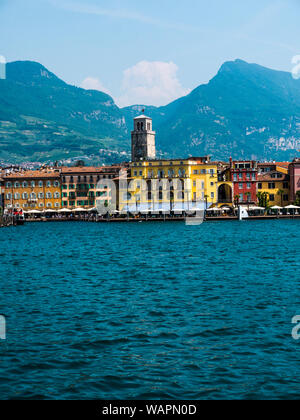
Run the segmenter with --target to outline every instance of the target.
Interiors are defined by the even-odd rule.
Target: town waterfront
[[[7,338],[0,341],[0,398],[95,399],[164,399],[299,398],[300,380],[297,372],[300,361],[300,343],[292,339],[292,318],[300,313],[299,282],[299,220],[272,220],[267,223],[260,221],[246,222],[210,223],[189,227],[182,223],[127,224],[61,223],[35,223],[0,230],[0,273],[3,285],[0,296],[0,313],[7,319]]]

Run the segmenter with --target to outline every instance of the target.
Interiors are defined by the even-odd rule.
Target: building
[[[156,154],[155,137],[156,133],[152,129],[152,119],[144,115],[134,118],[134,129],[131,134],[132,156],[132,161],[148,160],[152,160],[156,158]]]
[[[5,208],[21,208],[24,210],[44,210],[51,209],[56,210],[61,208],[61,192],[60,169],[41,169],[43,170],[31,171],[23,171],[7,173],[3,176],[4,186],[4,194]]]
[[[258,183],[257,192],[262,194],[265,193],[267,194],[268,200],[270,206],[277,206],[284,207],[289,204],[290,186],[290,178],[288,174],[288,163],[279,163],[273,162],[271,163],[258,163]]]
[[[297,158],[293,160],[293,161],[289,166],[290,186],[290,201],[293,202],[296,200],[296,196],[297,194],[300,190],[300,158]]]
[[[257,162],[252,160],[250,161],[234,161],[230,158],[230,179],[233,183],[234,197],[234,202],[237,204],[255,204],[257,201],[257,179],[258,175]]]
[[[124,198],[128,197],[128,211],[172,211],[191,210],[195,208],[202,209],[218,202],[218,162],[211,162],[209,156],[203,157],[193,157],[186,159],[154,160],[139,161],[130,163],[131,174],[130,172],[131,184],[128,191],[124,191]]]
[[[70,209],[75,209],[76,207],[87,208],[92,208],[96,206],[97,202],[101,202],[105,205],[109,205],[112,199],[113,193],[112,188],[112,182],[105,182],[108,181],[112,181],[118,177],[122,167],[117,165],[116,166],[94,167],[86,167],[82,166],[78,167],[63,167],[61,170],[62,194],[62,207]]]
[[[4,192],[5,194],[4,185],[4,179],[2,178],[2,174],[0,169],[0,216],[3,212],[4,208]]]

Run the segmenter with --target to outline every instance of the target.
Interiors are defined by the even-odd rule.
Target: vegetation
[[[231,156],[237,159],[246,158],[291,160],[300,146],[299,135],[300,113],[300,80],[294,80],[289,73],[274,71],[238,60],[225,63],[215,77],[206,85],[200,86],[186,96],[164,107],[146,107],[146,114],[153,118],[154,127],[157,132],[157,147],[160,155],[165,157],[194,156],[210,154],[216,159],[227,159]],[[40,64],[32,62],[16,62],[7,64],[7,80],[0,80],[0,138],[1,160],[14,162],[27,161],[52,161],[71,158],[83,158],[102,159],[103,163],[115,160],[120,161],[129,157],[130,147],[130,132],[132,128],[132,118],[142,111],[143,106],[134,106],[121,109],[117,107],[112,98],[102,92],[85,90],[66,84]],[[284,144],[279,145],[279,138]]]
[[[269,194],[266,192],[259,192],[257,195],[258,200],[260,208],[261,207],[263,207],[267,209],[269,208]]]

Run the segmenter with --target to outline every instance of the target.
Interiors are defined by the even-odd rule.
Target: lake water
[[[296,220],[209,223],[188,227],[183,223],[98,224],[88,223],[51,223],[29,224],[22,227],[0,229],[1,284],[0,311],[6,318],[6,340],[0,340],[0,399],[15,398],[80,399],[166,399],[299,398],[300,392],[300,341],[293,340],[291,318],[300,313],[299,272],[300,221]]]

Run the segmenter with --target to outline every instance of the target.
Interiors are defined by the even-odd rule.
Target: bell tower
[[[134,118],[134,129],[131,134],[132,147],[131,151],[132,155],[132,161],[134,162],[142,160],[152,160],[156,158],[156,152],[155,139],[156,133],[152,129],[152,119],[144,115]]]

